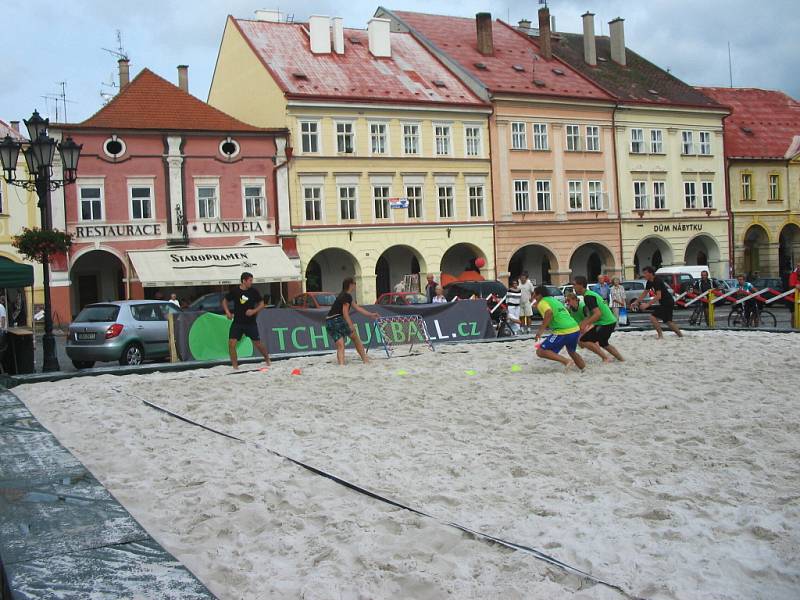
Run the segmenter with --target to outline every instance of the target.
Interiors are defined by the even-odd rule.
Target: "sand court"
[[[800,592],[800,474],[800,409],[792,381],[800,366],[798,336],[726,332],[688,333],[682,341],[669,334],[659,343],[652,333],[618,333],[612,340],[629,361],[604,365],[586,351],[587,372],[565,374],[559,365],[534,358],[532,341],[439,347],[437,352],[338,367],[331,356],[279,361],[265,373],[257,368],[233,376],[227,367],[173,374],[86,378],[15,388],[21,399],[156,538],[221,598],[303,597],[308,598],[624,598],[623,594],[568,573],[523,553],[482,542],[432,520],[383,504],[302,469],[264,450],[275,450],[448,521],[532,547],[646,598],[796,598]],[[142,398],[252,443],[242,444],[185,423],[142,404]]]

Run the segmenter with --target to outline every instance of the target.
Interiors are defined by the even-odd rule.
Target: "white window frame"
[[[309,181],[307,182],[301,182],[302,212],[304,223],[323,223],[325,219],[324,209],[325,205],[324,196],[324,187],[323,182]],[[309,218],[308,205],[310,200],[312,204],[318,202],[319,206],[319,211],[318,218]],[[319,198],[307,197],[306,192],[310,190],[319,190]]]
[[[321,154],[322,150],[321,123],[319,119],[302,118],[298,118],[300,138],[301,142],[300,147],[300,154]],[[309,139],[309,147],[311,147],[311,139],[313,138],[316,143],[316,150],[310,150],[306,151],[303,147],[306,137]],[[304,124],[311,124],[315,125],[316,130],[314,133],[302,131]]]
[[[335,146],[337,154],[344,155],[348,155],[352,156],[356,155],[356,131],[355,122],[351,120],[336,120],[335,122],[336,146]],[[351,152],[346,152],[346,142],[348,136],[351,140]],[[340,126],[350,126],[350,132],[344,131],[339,131]],[[340,150],[340,139],[345,142],[344,146],[345,150]]]
[[[437,220],[453,220],[456,216],[456,190],[455,181],[450,179],[439,179],[435,180]],[[450,195],[441,195],[443,189],[450,189]],[[447,210],[448,214],[442,214],[442,209],[443,205]],[[445,205],[441,204],[444,199]]]
[[[604,210],[603,197],[603,185],[601,180],[591,180],[587,182],[587,210],[596,212]]]
[[[663,129],[650,129],[650,154],[664,154],[663,139]]]
[[[403,190],[406,198],[409,204],[406,215],[408,219],[416,221],[424,219],[424,178],[403,179]],[[419,189],[419,194],[408,194],[411,188]],[[415,214],[414,216],[411,215],[412,209]]]
[[[511,150],[528,150],[527,137],[527,123],[523,121],[511,122]]]
[[[403,141],[403,154],[406,156],[422,156],[422,150],[421,135],[422,127],[419,122],[401,122]],[[408,147],[407,142],[409,139],[413,140],[416,148],[416,152],[408,152]],[[406,127],[412,127],[416,128],[416,132],[411,134],[406,131]]]
[[[695,155],[694,141],[693,131],[689,130],[682,130],[681,133],[681,154],[684,156],[688,156]]]
[[[434,148],[434,156],[453,156],[453,141],[452,130],[453,128],[452,123],[446,122],[433,122]],[[440,152],[440,141],[446,143],[447,147],[447,152]],[[446,130],[446,134],[439,134],[436,130],[440,128]]]
[[[199,178],[194,180],[195,203],[196,217],[198,221],[218,221],[221,217],[221,208],[220,187],[219,178]],[[214,188],[216,194],[212,197],[215,199],[215,216],[201,216],[200,205],[201,203],[199,193],[200,188]]]
[[[526,212],[531,212],[530,181],[526,179],[515,179],[513,182],[514,203],[513,212],[523,213]]]
[[[96,180],[86,179],[79,179],[76,185],[78,208],[78,220],[81,222],[87,222],[91,223],[98,222],[104,222],[106,213],[105,206],[104,180],[100,179]],[[83,204],[81,193],[80,191],[85,188],[99,188],[100,192],[99,202],[100,208],[100,217],[97,219],[85,219],[83,216],[83,212],[82,208]],[[97,199],[92,199],[93,201]]]
[[[127,182],[129,219],[136,222],[147,221],[152,221],[156,219],[155,214],[156,203],[155,192],[154,178],[148,178],[146,179],[129,179]],[[134,217],[134,207],[133,188],[148,188],[150,192],[149,200],[150,206],[150,217]]]
[[[486,218],[486,183],[484,178],[477,179],[466,178],[467,200],[468,205],[467,212],[469,219],[479,219]],[[480,213],[476,215],[472,208],[478,205],[479,202],[480,209]],[[476,189],[480,189],[480,195],[473,193]]]
[[[552,185],[550,179],[535,179],[536,199],[536,205],[533,207],[536,212],[552,212]],[[546,206],[540,209],[540,193]]]
[[[781,189],[780,175],[776,173],[768,173],[768,201],[777,201],[782,199],[780,197]]]
[[[390,156],[389,123],[386,121],[369,121],[368,124],[370,151],[370,155],[375,156]],[[383,151],[376,152],[375,149],[376,134],[378,139],[383,138]],[[372,130],[374,126],[383,127],[383,134],[377,134]]]
[[[586,139],[586,152],[600,152],[600,127],[596,125],[588,125],[585,127]]]
[[[685,209],[690,210],[697,208],[697,198],[696,181],[683,181],[684,197],[684,205]],[[691,194],[689,190],[690,190],[691,188]]]
[[[656,180],[652,182],[653,184],[653,210],[666,210],[667,207],[666,180]]]
[[[584,211],[583,196],[583,184],[582,180],[570,180],[567,182],[568,198],[568,206],[570,211]]]
[[[359,187],[357,182],[349,181],[337,181],[336,187],[337,191],[337,214],[340,223],[351,223],[359,220]],[[343,216],[343,201],[345,200],[342,196],[342,190],[351,190],[354,192],[352,197],[346,199],[348,203],[348,212],[352,213],[347,217]]]
[[[482,132],[482,127],[480,123],[464,123],[464,147],[465,157],[483,157]],[[475,153],[470,153],[471,145],[475,148]],[[477,134],[473,136],[469,135],[471,129]]]
[[[698,131],[699,141],[698,148],[698,154],[704,156],[712,156],[711,145],[711,131]]]
[[[581,145],[580,126],[577,124],[568,124],[565,126],[566,144],[566,151],[571,152],[577,152],[582,150]]]
[[[268,211],[266,197],[266,179],[260,178],[242,178],[241,184],[242,198],[242,214],[244,219],[248,219],[255,220],[268,218]],[[262,209],[262,216],[248,216],[247,212],[247,201],[248,197],[245,190],[250,187],[261,187],[261,194],[260,198]]]
[[[645,150],[643,130],[642,128],[630,128],[630,153],[635,154],[644,154]]]
[[[701,183],[701,201],[703,209],[714,209],[714,204],[713,181],[703,180]]]
[[[380,181],[371,181],[370,183],[372,214],[374,222],[389,222],[393,221],[392,208],[390,207],[389,200],[392,196],[392,186],[390,182]],[[379,217],[376,208],[376,201],[380,198],[376,195],[376,188],[386,188],[386,196],[379,199],[384,202],[383,206],[385,206],[385,217]]]
[[[549,151],[549,138],[548,123],[532,123],[533,147],[534,151]],[[545,143],[540,144],[541,140]]]
[[[639,211],[649,210],[648,193],[648,182],[643,180],[634,180],[632,183],[633,188],[634,210]]]
[[[753,180],[752,173],[746,172],[748,173],[740,173],[741,191],[741,199],[744,201],[750,201],[753,199],[752,188],[752,182]]]

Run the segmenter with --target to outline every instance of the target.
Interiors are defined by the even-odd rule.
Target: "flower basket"
[[[45,230],[35,227],[33,228],[23,228],[22,234],[12,237],[12,244],[22,256],[29,260],[42,263],[46,257],[67,253],[72,244],[73,238],[72,234],[53,229]]]

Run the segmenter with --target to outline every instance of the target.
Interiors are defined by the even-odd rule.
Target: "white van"
[[[710,273],[709,267],[704,265],[681,265],[677,266],[663,267],[656,270],[656,275],[659,277],[677,293],[683,292],[696,279],[700,279],[702,271],[706,271]]]

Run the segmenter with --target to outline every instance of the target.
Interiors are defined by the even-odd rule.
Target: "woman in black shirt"
[[[367,311],[354,302],[353,295],[356,287],[355,278],[349,277],[343,280],[342,290],[331,307],[326,318],[326,329],[336,345],[337,361],[340,365],[345,365],[345,337],[349,337],[353,342],[359,355],[364,363],[369,362],[365,350],[351,319],[350,314],[352,308],[370,319],[377,319],[380,314]]]

